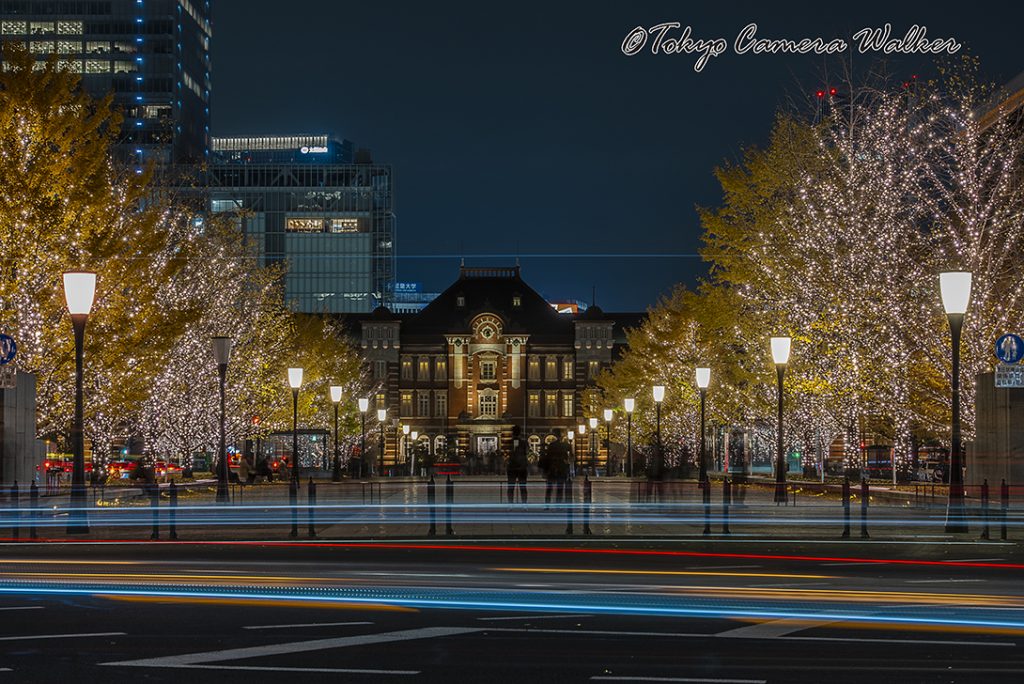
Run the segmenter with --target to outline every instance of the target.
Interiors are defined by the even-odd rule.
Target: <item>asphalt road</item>
[[[1024,671],[1024,555],[1017,544],[702,541],[644,542],[485,541],[425,543],[421,540],[387,542],[151,544],[7,544],[0,546],[0,671],[8,681],[115,682],[123,681],[210,682],[298,681],[473,682],[1020,682]]]

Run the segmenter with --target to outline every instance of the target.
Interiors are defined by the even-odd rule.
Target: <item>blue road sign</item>
[[[0,365],[5,365],[9,363],[16,357],[17,347],[15,340],[11,336],[4,334],[0,334]]]
[[[1002,363],[1009,364],[1017,364],[1024,356],[1024,339],[1015,334],[1005,334],[997,340],[995,347],[995,355]]]

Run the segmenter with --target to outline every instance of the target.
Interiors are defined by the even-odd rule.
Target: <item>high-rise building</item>
[[[367,151],[352,152],[352,143],[326,135],[213,138],[213,158],[207,177],[211,212],[231,214],[240,231],[252,240],[262,265],[285,262],[285,298],[294,310],[307,313],[366,313],[389,301],[394,279],[394,228],[392,173],[389,165],[374,164]]]
[[[152,161],[161,166],[197,164],[206,161],[209,155],[211,10],[209,0],[0,0],[0,40],[24,42],[40,62],[55,54],[61,65],[81,75],[84,89],[98,98],[112,92],[123,113],[122,143],[115,149],[116,158],[139,167]]]

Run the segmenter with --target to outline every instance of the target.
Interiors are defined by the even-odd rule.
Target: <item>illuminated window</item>
[[[574,363],[572,357],[565,357],[562,364],[563,372],[563,380],[574,380]]]
[[[138,68],[136,63],[129,61],[114,61],[114,73],[129,73],[136,72]]]
[[[528,399],[528,413],[529,417],[540,417],[540,398],[538,392],[530,392]]]
[[[401,392],[401,403],[400,410],[402,416],[412,416],[413,406],[413,394],[411,391]]]
[[[447,360],[444,358],[439,358],[436,360],[435,371],[435,380],[447,380]]]
[[[411,358],[403,358],[401,362],[401,379],[406,380],[413,380],[413,364]]]
[[[319,233],[324,231],[324,219],[321,217],[315,217],[311,218],[307,217],[300,218],[296,217],[291,217],[286,220],[286,230],[289,232],[315,232]]]
[[[47,35],[54,34],[56,30],[56,26],[54,22],[30,22],[30,35]]]
[[[545,417],[558,417],[557,393],[553,392],[547,392],[545,395]]]
[[[421,391],[417,393],[418,415],[420,417],[430,417],[430,391]]]
[[[496,380],[496,368],[497,364],[495,360],[483,360],[480,364],[480,380]]]
[[[85,65],[84,73],[110,73],[110,63],[106,61],[94,60],[86,60]]]
[[[79,21],[59,21],[57,24],[57,33],[64,35],[81,35],[83,32],[83,22]]]
[[[4,20],[0,26],[0,33],[7,35],[22,35],[28,32],[27,22],[23,21],[14,21]]]
[[[350,218],[332,218],[330,221],[330,228],[332,233],[343,233],[358,232],[359,228],[359,224],[358,219]]]
[[[420,356],[418,362],[418,373],[417,380],[426,381],[430,379],[430,357],[424,356]]]
[[[588,362],[588,377],[591,379],[595,379],[598,377],[600,369],[600,365],[598,361],[592,360]]]
[[[68,41],[62,40],[57,42],[57,52],[62,54],[73,53],[78,53],[82,52],[82,43],[79,41]]]
[[[562,415],[565,417],[570,417],[574,416],[574,397],[572,393],[565,392],[562,397],[563,409]]]
[[[528,380],[540,380],[540,367],[539,358],[533,357],[528,360]]]
[[[108,54],[111,50],[109,41],[88,41],[85,45],[85,51],[90,54],[95,54],[99,55]]]
[[[558,380],[557,365],[557,359],[553,356],[546,357],[545,370],[545,380]]]
[[[376,401],[377,409],[387,409],[386,402],[386,397],[385,393],[381,392],[376,395]]]
[[[31,41],[30,46],[30,51],[34,54],[48,54],[54,52],[54,43],[51,41]]]
[[[519,295],[514,295],[512,299],[512,306],[517,308],[521,306],[521,296]]]
[[[482,417],[497,417],[497,398],[496,394],[482,394],[479,399],[479,415]]]

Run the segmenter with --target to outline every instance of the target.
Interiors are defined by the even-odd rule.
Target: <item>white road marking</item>
[[[11,636],[0,637],[0,641],[30,640],[41,639],[85,638],[86,637],[117,636],[123,636],[127,633],[121,632],[102,632],[98,633],[59,634],[35,635]]]
[[[0,611],[26,610],[37,609],[43,609],[45,606],[34,605],[32,606],[24,606],[4,607],[0,607]]]
[[[372,622],[364,621],[355,621],[353,622],[341,622],[309,623],[279,624],[271,625],[243,626],[243,629],[250,630],[272,629],[279,628],[292,628],[315,627],[340,626],[363,625],[372,625]]]
[[[717,638],[719,634],[623,631],[603,630],[553,629],[529,628],[490,628],[486,631],[517,633],[529,633],[574,635],[621,636],[683,637],[696,638]],[[914,645],[918,644],[931,645],[964,645],[992,647],[1016,647],[1016,642],[972,641],[955,641],[912,639],[885,639],[795,636],[783,636],[775,638],[779,640],[823,641],[846,642],[856,643],[865,642]]]
[[[363,674],[391,675],[418,675],[421,671],[405,670],[388,670],[341,668],[312,668],[290,667],[256,666],[210,665],[198,664],[196,665],[177,665],[172,667],[183,669],[233,670],[250,671],[299,672],[322,673]]]
[[[987,580],[981,579],[931,579],[929,580],[905,580],[906,583],[922,584],[923,583],[971,583],[984,582]]]
[[[672,682],[695,683],[722,684],[766,684],[767,680],[708,678],[687,678],[665,677],[635,676],[592,676],[590,680],[605,681],[625,681],[648,682]]]
[[[134,660],[100,663],[109,666],[164,667],[186,667],[228,660],[236,660],[354,646],[450,636],[479,632],[481,628],[443,627],[430,627],[375,634],[360,635],[240,648]]]
[[[814,627],[826,624],[833,621],[824,621],[812,623],[805,621],[782,619],[746,625],[733,629],[717,633],[715,637],[726,638],[748,638],[761,639],[776,638]]]
[[[480,621],[493,621],[526,620],[565,618],[588,617],[590,614],[564,614],[560,615],[534,614],[535,615],[513,616],[487,617],[476,618]]]

